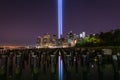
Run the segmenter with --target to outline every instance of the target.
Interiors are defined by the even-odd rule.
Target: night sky
[[[56,34],[57,36],[57,0],[0,0],[0,45],[11,44],[16,44],[20,45],[24,44],[28,45],[29,44],[35,44],[36,39],[38,35],[42,36],[45,33]],[[63,0],[63,30],[64,34],[70,31],[72,31],[77,34],[83,32],[81,31],[85,31],[88,34],[92,33],[96,33],[109,31],[113,29],[117,29],[120,28],[120,0]]]

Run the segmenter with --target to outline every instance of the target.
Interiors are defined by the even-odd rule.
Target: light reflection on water
[[[63,80],[63,62],[60,55],[58,58],[58,80]]]

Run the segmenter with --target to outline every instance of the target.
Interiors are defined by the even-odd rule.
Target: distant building
[[[79,37],[80,35],[80,38],[85,38],[86,36],[85,32],[81,32],[83,33],[80,33]]]
[[[42,40],[43,40],[41,36],[38,36],[37,40],[36,44],[37,42],[36,47],[39,48],[42,46]]]
[[[49,45],[53,46],[56,46],[57,44],[57,36],[55,35],[53,35],[50,43],[52,43]]]
[[[60,47],[74,47],[78,41],[79,43],[83,38],[87,37],[86,36],[85,32],[82,32],[82,33],[78,35],[74,33],[71,31],[64,36],[66,37],[62,36],[60,37],[62,38],[57,38],[57,36],[53,34],[52,36],[49,34],[44,34],[44,36],[42,36],[44,37],[38,36],[36,44],[37,48],[41,48],[39,47],[44,48],[53,48],[57,47],[55,48]]]
[[[42,46],[44,47],[48,47],[50,43],[50,33],[49,35],[48,33],[43,36]]]

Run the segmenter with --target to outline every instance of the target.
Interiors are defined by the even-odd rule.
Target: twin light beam
[[[63,33],[62,28],[63,25],[62,20],[62,0],[58,0],[58,38],[60,38]]]

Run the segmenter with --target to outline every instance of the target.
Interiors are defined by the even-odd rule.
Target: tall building
[[[50,42],[50,35],[47,33],[48,34],[44,34],[42,44],[42,46],[47,47],[49,46]]]
[[[86,35],[85,32],[81,32],[83,33],[80,33],[80,38],[85,38]]]
[[[57,44],[57,37],[58,36],[54,35],[53,34],[52,39],[51,41],[53,46],[56,46]]]
[[[40,44],[42,40],[42,38],[43,37],[39,36],[37,38],[37,44]]]
[[[37,37],[37,41],[36,44],[37,42],[37,47],[43,46],[42,45],[42,37],[40,36]]]

